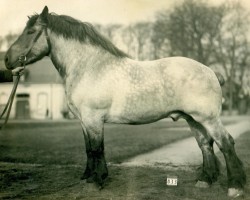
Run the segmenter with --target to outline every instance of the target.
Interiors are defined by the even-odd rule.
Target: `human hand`
[[[12,75],[14,76],[18,76],[19,75],[20,76],[24,74],[24,67],[18,67],[12,70]]]

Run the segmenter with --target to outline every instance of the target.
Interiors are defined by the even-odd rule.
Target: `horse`
[[[104,151],[104,123],[127,124],[145,124],[154,122],[167,117],[171,118],[175,121],[182,117],[186,120],[192,131],[202,152],[203,158],[202,173],[198,176],[197,187],[209,187],[219,177],[219,167],[213,148],[214,141],[224,155],[227,168],[228,184],[228,196],[235,197],[243,195],[246,178],[243,166],[234,149],[234,140],[223,125],[220,118],[222,99],[221,85],[215,73],[208,67],[194,60],[183,57],[171,57],[148,61],[139,61],[131,59],[128,55],[119,49],[109,40],[103,36],[89,23],[79,21],[69,16],[50,13],[46,5],[41,13],[30,16],[23,31],[16,41],[12,44],[6,53],[4,60],[7,69],[13,69],[23,64],[31,64],[48,55],[63,80],[68,107],[80,121],[83,132],[86,147],[87,161],[82,179],[87,179],[87,182],[93,182],[102,187],[108,174]]]

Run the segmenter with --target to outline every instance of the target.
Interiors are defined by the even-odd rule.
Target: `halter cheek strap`
[[[45,34],[48,47],[48,53],[46,55],[47,57],[50,53],[51,47],[51,43],[49,38],[47,29],[45,26]]]
[[[30,47],[28,51],[27,51],[25,55],[21,55],[19,58],[20,60],[20,57],[27,57],[28,55],[31,51],[33,47],[41,35],[44,29],[45,31],[45,35],[48,47],[48,53],[45,55],[47,56],[49,55],[51,47],[51,43],[49,38],[46,25],[42,24],[41,25],[43,26],[36,36],[33,41],[33,43]],[[26,59],[25,60],[26,62]]]

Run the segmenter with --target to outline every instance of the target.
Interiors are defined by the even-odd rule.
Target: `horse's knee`
[[[84,132],[86,136],[85,139],[87,143],[88,149],[90,151],[94,151],[96,152],[101,151],[103,150],[104,142],[104,132],[103,127],[104,129],[104,124],[102,120],[98,118],[96,120],[96,118],[92,120],[84,120],[82,121],[82,125]]]

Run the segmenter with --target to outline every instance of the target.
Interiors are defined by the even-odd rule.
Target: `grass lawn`
[[[123,200],[138,199],[146,199],[193,200],[197,199],[206,200],[222,200],[226,199],[227,187],[225,169],[224,164],[222,167],[222,174],[217,182],[210,189],[199,189],[194,187],[196,176],[198,166],[189,166],[187,170],[163,168],[162,166],[158,168],[142,167],[122,167],[118,165],[109,164],[109,169],[110,175],[103,190],[99,191],[93,184],[88,184],[78,179],[82,174],[86,159],[84,151],[84,140],[82,135],[80,126],[76,123],[65,124],[53,124],[46,126],[35,126],[31,124],[23,126],[12,126],[0,135],[0,199],[91,199],[119,199]],[[168,129],[169,122],[157,122],[159,123],[142,126],[109,126],[105,127],[105,141],[106,155],[108,162],[117,163],[137,154],[154,149],[184,137],[190,136],[190,131]],[[250,137],[250,131],[236,140],[236,149],[240,158],[242,159],[245,165],[247,175],[250,176],[250,159],[249,155]],[[179,182],[177,187],[170,187],[165,185],[167,175],[177,175]],[[183,127],[185,123],[171,123],[171,126]],[[250,188],[248,183],[246,190],[246,194],[250,196]]]
[[[9,126],[0,136],[0,161],[12,162],[44,164],[73,164],[82,165],[86,161],[84,139],[80,125],[76,122],[72,122],[70,123],[52,123],[43,125],[39,124],[20,124]],[[175,123],[167,121],[161,121],[156,123],[138,126],[120,125],[105,125],[105,148],[106,158],[108,162],[114,162],[118,163],[135,155],[155,149],[183,138],[191,136],[190,130],[177,131],[172,129],[168,130],[169,127],[182,127],[187,125],[184,121]]]

